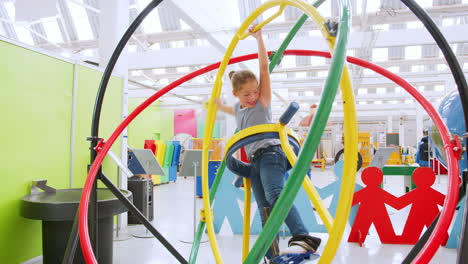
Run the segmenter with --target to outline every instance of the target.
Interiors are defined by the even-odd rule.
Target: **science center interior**
[[[113,0],[0,0],[0,84],[5,93],[0,108],[2,115],[0,218],[0,264],[85,263],[119,264],[226,263],[327,264],[468,263],[468,221],[465,195],[468,182],[467,130],[468,114],[468,0]]]

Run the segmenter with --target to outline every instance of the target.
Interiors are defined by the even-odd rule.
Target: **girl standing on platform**
[[[271,100],[272,94],[268,64],[268,56],[260,30],[253,32],[254,26],[249,29],[250,35],[256,39],[258,48],[259,70],[259,81],[254,73],[248,70],[233,71],[229,73],[233,89],[233,94],[240,100],[233,106],[224,105],[219,99],[215,102],[221,111],[235,116],[238,130],[242,130],[252,126],[272,123]],[[227,164],[230,170],[244,177],[250,178],[258,208],[262,213],[264,208],[273,208],[284,186],[284,179],[289,163],[281,147],[279,139],[263,139],[244,146],[252,166],[238,166],[238,164]],[[285,221],[292,235],[288,244],[290,248],[279,254],[292,253],[302,253],[310,251],[315,252],[321,243],[321,239],[309,235],[297,209],[293,205]],[[266,256],[270,259],[274,257],[269,249]],[[261,212],[262,224],[267,221]]]

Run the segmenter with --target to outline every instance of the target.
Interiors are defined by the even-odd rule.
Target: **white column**
[[[392,115],[389,115],[387,118],[387,133],[392,133],[393,127],[392,128],[393,124]]]
[[[129,0],[121,0],[117,1],[111,0],[99,0],[100,14],[99,50],[100,60],[99,64],[101,68],[105,68],[111,56],[119,41],[128,27],[129,25]],[[113,73],[126,76],[128,73],[128,62],[127,49],[124,48],[114,68]]]
[[[100,14],[99,47],[99,67],[105,69],[118,43],[129,26],[129,0],[121,0],[117,1],[111,0],[99,0]],[[128,63],[127,48],[124,48],[121,53],[116,63],[112,73],[122,78],[123,82],[122,99],[122,120],[128,115]],[[116,239],[125,239],[129,236],[127,229],[128,224],[127,213],[123,213],[118,216],[118,231]],[[125,129],[122,134],[121,160],[124,165],[127,165],[127,130]],[[127,183],[127,175],[119,169],[119,188],[126,190],[128,188]]]
[[[399,145],[401,146],[405,146],[405,139],[404,122],[404,116],[402,115],[400,115],[399,120]]]
[[[415,144],[411,144],[417,147],[417,145],[419,141],[423,134],[423,128],[424,130],[423,123],[423,113],[421,107],[417,107],[416,112],[416,136],[415,141],[414,139]]]

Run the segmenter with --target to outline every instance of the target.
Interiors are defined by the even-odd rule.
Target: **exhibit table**
[[[43,263],[61,263],[66,247],[69,235],[79,204],[82,189],[64,189],[53,192],[42,192],[29,195],[23,197],[21,203],[21,216],[30,219],[42,220],[42,233]],[[109,189],[98,189],[98,237],[98,259],[99,263],[112,263],[113,251],[113,216],[127,211],[127,209],[113,194]],[[85,263],[80,248],[77,248],[73,263]],[[132,192],[121,190],[128,199],[132,199]]]

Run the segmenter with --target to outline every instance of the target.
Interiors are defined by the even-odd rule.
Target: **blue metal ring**
[[[233,154],[242,147],[249,144],[259,140],[271,138],[272,139],[279,139],[279,134],[276,132],[268,132],[264,133],[261,133],[248,136],[238,141],[229,148],[226,155],[226,164],[231,171],[244,177],[248,175],[243,175],[236,171],[235,167],[250,167],[251,165],[247,163],[241,161],[233,157]],[[293,147],[293,151],[298,154],[300,147],[299,142],[294,138],[288,135],[289,144]],[[234,167],[230,166],[233,163],[238,165]]]

